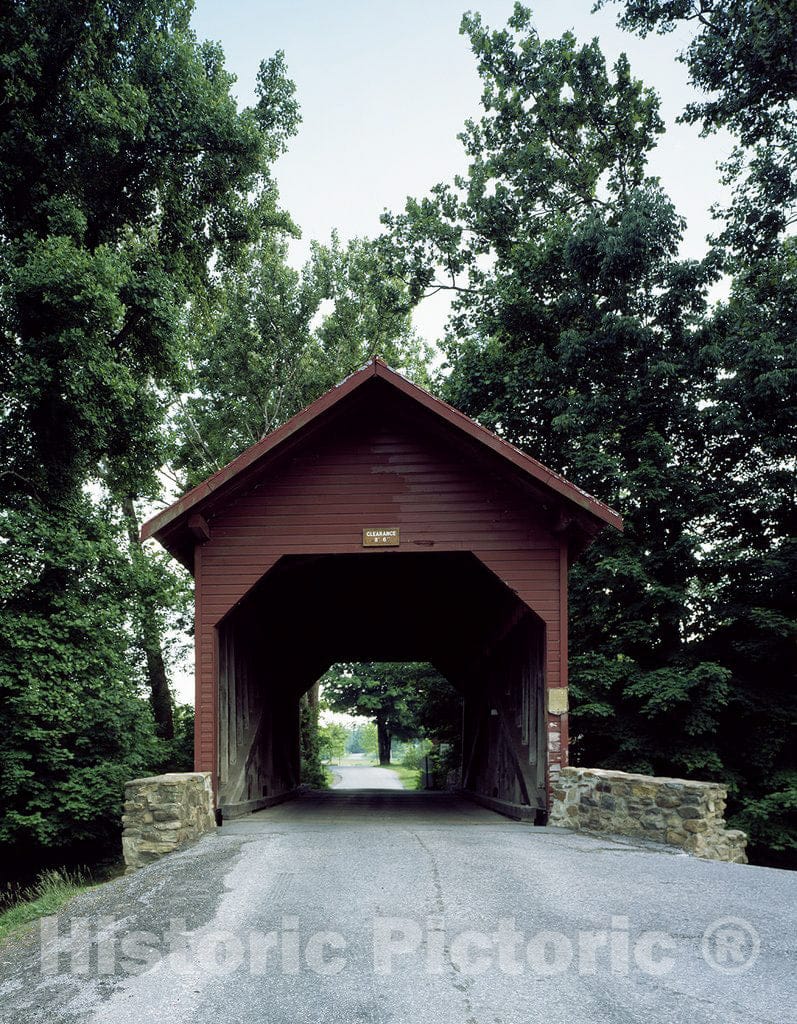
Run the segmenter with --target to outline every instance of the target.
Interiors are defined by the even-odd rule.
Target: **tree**
[[[720,171],[733,192],[730,207],[713,209],[720,229],[707,259],[729,277],[729,297],[717,303],[705,325],[705,354],[714,370],[705,412],[711,455],[707,485],[722,496],[722,506],[705,528],[710,540],[704,555],[710,591],[702,590],[706,654],[731,672],[731,694],[720,732],[721,755],[734,784],[732,808],[738,824],[750,832],[756,854],[775,864],[793,863],[797,850],[793,811],[797,804],[797,773],[791,740],[796,716],[792,649],[797,633],[797,601],[792,583],[796,569],[794,463],[797,436],[797,242],[793,233],[797,215],[797,5],[792,1],[774,4],[764,0],[687,3],[683,0],[626,0],[620,24],[640,33],[672,31],[679,23],[691,23],[695,34],[680,57],[699,96],[682,114],[682,121],[700,125],[705,135],[725,128],[735,137],[735,149]]]
[[[184,338],[181,326],[185,304],[203,294],[213,266],[226,267],[278,212],[268,169],[297,115],[280,54],[262,66],[256,107],[238,112],[219,46],[197,42],[189,26],[192,4],[186,0],[90,0],[83,4],[19,0],[5,5],[0,16],[3,103],[0,107],[0,384],[5,399],[0,424],[0,510],[4,556],[20,573],[4,580],[1,627],[14,645],[0,657],[8,753],[30,773],[30,783],[18,786],[13,822],[2,841],[39,848],[68,843],[69,830],[40,823],[49,805],[41,795],[48,764],[64,775],[58,785],[88,805],[97,785],[95,836],[116,832],[122,780],[148,745],[142,739],[139,656],[121,637],[136,628],[163,734],[171,729],[158,651],[163,642],[141,561],[132,549],[134,498],[154,495],[164,452],[159,433],[168,390],[179,386]],[[47,622],[57,624],[57,647],[35,680],[20,661],[19,651],[40,650]],[[72,714],[68,729],[37,728],[36,721],[60,721],[86,689],[85,714]],[[121,563],[108,555],[109,533],[119,542],[129,538],[132,559]],[[36,756],[44,735],[48,740],[46,764]],[[31,557],[35,576],[22,571]],[[37,708],[31,721],[16,718]],[[96,741],[94,727],[108,732]]]
[[[286,226],[270,228],[247,252],[242,264],[222,276],[214,310],[201,309],[186,331],[191,338],[189,374],[173,418],[172,474],[181,488],[198,483],[377,354],[424,382],[426,349],[411,330],[408,296],[402,283],[388,275],[375,244],[358,238],[343,246],[335,235],[329,247],[314,241],[310,260],[301,274],[287,265]]]
[[[92,1],[79,10],[67,2],[9,3],[0,21],[5,100],[0,117],[0,230],[4,239],[1,373],[9,403],[0,430],[5,488],[63,503],[108,459],[114,475],[147,472],[158,461],[148,453],[161,412],[155,385],[173,383],[180,366],[179,314],[187,298],[206,287],[211,256],[230,260],[274,208],[267,166],[272,154],[264,128],[275,119],[262,69],[259,106],[238,113],[218,45],[197,43],[189,27],[191,4],[182,0],[102,3]]]
[[[180,488],[193,485],[221,467],[284,421],[306,402],[306,355],[311,339],[310,323],[318,308],[318,297],[286,263],[287,245],[282,232],[271,228],[246,254],[242,264],[221,276],[213,311],[201,310],[206,319],[193,319],[188,332],[190,360],[184,395],[180,395],[172,424],[174,448],[172,462]]]
[[[123,783],[155,766],[164,753],[155,740],[146,702],[136,697],[142,674],[131,676],[135,663],[126,624],[131,609],[126,594],[127,564],[104,517],[85,500],[80,533],[62,516],[17,510],[0,510],[0,528],[4,554],[0,567],[0,797],[4,811],[0,823],[0,858],[5,879],[25,876],[50,859],[100,859],[118,839]],[[42,577],[49,573],[70,581],[68,586],[52,593],[42,588]]]
[[[322,763],[322,756],[319,720],[318,688],[315,686],[301,696],[299,704],[300,722],[300,744],[301,782],[313,788],[321,789],[327,787],[327,776]]]
[[[355,725],[351,731],[347,743],[347,752],[354,754],[361,753],[376,756],[378,751],[378,739],[376,726],[374,722],[370,721],[360,725]]]
[[[412,738],[420,728],[418,716],[425,692],[442,684],[449,685],[430,664],[422,663],[404,663],[370,662],[334,666],[323,676],[321,682],[322,698],[326,706],[335,711],[345,712],[373,719],[376,725],[378,758],[381,766],[390,764],[392,739]]]
[[[421,385],[429,383],[428,368],[431,350],[414,332],[411,325],[411,303],[405,283],[393,274],[383,260],[379,245],[371,240],[355,238],[343,245],[334,231],[329,246],[314,241],[305,275],[322,302],[330,304],[315,331],[316,344],[311,362],[314,391],[328,390],[377,355]]]
[[[405,277],[415,298],[442,287],[456,296],[445,346],[451,373],[441,384],[447,398],[624,512],[625,535],[605,536],[591,547],[571,575],[571,721],[575,759],[608,767],[721,779],[729,784],[735,813],[752,803],[742,823],[762,834],[761,819],[775,807],[781,821],[795,801],[786,737],[794,715],[787,650],[793,635],[793,594],[785,582],[793,570],[794,548],[785,540],[794,505],[789,452],[793,452],[793,247],[789,238],[773,248],[770,231],[789,222],[789,213],[769,220],[752,212],[754,177],[739,179],[747,197],[704,263],[678,259],[682,223],[657,181],[646,175],[646,157],[662,130],[655,96],[632,77],[625,57],[609,73],[596,42],[580,47],[569,33],[559,40],[539,40],[527,11],[518,5],[506,31],[489,32],[475,15],[463,19],[484,82],[484,115],[461,135],[470,163],[467,175],[385,218],[395,274]],[[703,296],[722,268],[734,270],[731,299],[710,312]],[[718,124],[721,109],[732,111],[733,89],[703,112]],[[639,3],[630,10],[681,9],[686,5]],[[780,107],[778,133],[791,122]]]
[[[794,117],[794,103],[797,92],[797,1],[789,0],[626,0],[619,25],[645,36],[650,32],[669,33],[685,21],[696,28],[689,44],[678,58],[689,70],[691,84],[698,90],[699,98],[687,106],[680,119],[688,123],[701,125],[704,135],[727,129],[738,141],[733,153],[723,168],[725,181],[735,189],[730,209],[718,212],[728,220],[723,240],[734,252],[760,256],[771,253],[797,216],[797,124]],[[595,7],[602,7],[617,0],[599,0]]]
[[[332,722],[320,727],[319,734],[320,757],[326,761],[338,760],[345,755],[346,742],[348,734],[346,728],[338,723]]]
[[[701,558],[695,524],[711,512],[714,496],[705,493],[702,472],[706,456],[698,402],[707,385],[698,335],[707,271],[676,256],[683,224],[657,181],[646,174],[646,158],[663,129],[655,95],[632,76],[625,56],[608,69],[596,41],[580,46],[569,32],[557,40],[541,40],[532,28],[530,13],[517,4],[507,30],[490,32],[476,15],[462,19],[483,78],[483,117],[467,124],[461,138],[470,161],[467,175],[385,219],[398,266],[415,296],[443,286],[454,291],[453,315],[444,344],[451,371],[441,386],[447,399],[624,512],[625,534],[607,534],[592,547],[572,575],[571,676],[576,757],[589,763],[640,770],[711,774],[719,768],[714,739],[718,715],[728,700],[727,672],[688,643],[696,622],[690,599]]]

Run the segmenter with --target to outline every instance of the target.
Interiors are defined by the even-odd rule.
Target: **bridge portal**
[[[429,661],[455,686],[464,699],[461,787],[483,802],[511,814],[545,820],[551,783],[567,760],[567,567],[607,525],[622,529],[621,518],[605,505],[375,359],[144,525],[142,536],[155,538],[194,573],[196,606],[196,770],[212,772],[217,804],[227,818],[259,809],[291,794],[299,784],[299,700],[331,664],[341,661]]]

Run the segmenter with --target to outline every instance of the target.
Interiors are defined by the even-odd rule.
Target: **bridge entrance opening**
[[[431,662],[462,696],[461,766],[457,785],[489,799],[541,812],[545,810],[544,623],[470,553],[374,553],[354,555],[286,556],[218,626],[218,802],[225,816],[243,813],[294,791],[300,782],[299,703],[301,697],[333,663],[371,661]]]

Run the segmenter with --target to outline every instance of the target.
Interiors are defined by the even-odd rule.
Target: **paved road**
[[[74,942],[72,960],[51,934],[40,965],[38,932],[0,951],[0,1019],[18,1024],[344,1024],[429,1022],[433,1024],[642,1024],[649,1021],[670,1024],[784,1024],[795,1019],[795,874],[751,867],[704,862],[673,851],[614,838],[582,835],[514,823],[449,796],[417,793],[343,791],[313,795],[225,825],[217,833],[137,873],[80,896],[57,923],[62,937],[82,920],[99,932],[99,956],[80,961],[81,941]],[[753,947],[751,928],[761,941],[757,960],[743,973],[721,973],[744,964]],[[170,926],[176,951],[164,957]]]
[[[331,770],[335,778],[332,788],[336,790],[343,789],[376,789],[399,790],[404,788],[401,780],[397,774],[389,769],[367,765],[342,765],[332,767]]]

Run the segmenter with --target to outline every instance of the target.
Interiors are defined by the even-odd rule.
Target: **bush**
[[[13,878],[24,864],[26,870],[85,857],[89,849],[93,860],[118,849],[124,783],[157,765],[160,753],[129,630],[129,568],[110,529],[87,502],[73,515],[48,515],[43,509],[5,510],[0,515],[0,713],[0,807],[0,859],[10,864]]]
[[[426,755],[432,750],[432,742],[428,740],[420,740],[406,745],[400,763],[404,768],[415,770],[422,770],[424,767]]]

